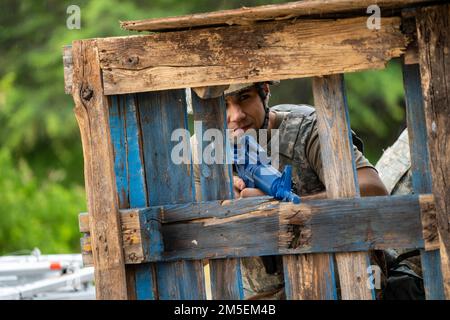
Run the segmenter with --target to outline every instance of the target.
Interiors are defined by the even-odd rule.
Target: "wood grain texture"
[[[212,299],[217,300],[232,300],[243,299],[244,295],[241,271],[240,259],[228,258],[230,259],[217,259],[209,261],[211,291]],[[200,165],[200,189],[195,192],[200,192],[202,201],[225,199],[229,199],[233,197],[232,176],[232,168],[230,164],[219,164],[211,158],[203,160]],[[226,106],[223,96],[216,98],[205,99],[199,98],[194,91],[191,96],[194,115],[194,121],[202,121],[202,130],[196,133],[197,137],[203,137],[206,130],[213,129],[220,131],[223,137],[222,144],[224,147],[226,143]],[[198,139],[202,144],[199,151],[204,150],[210,142],[203,139]],[[199,159],[204,155],[200,154]]]
[[[172,148],[179,142],[171,140],[172,132],[176,129],[187,128],[187,103],[185,90],[170,90],[172,91],[151,92],[138,95],[139,104],[140,124],[143,136],[143,150],[147,195],[150,205],[159,205],[191,202],[195,201],[195,192],[192,164],[175,164],[171,158]],[[194,261],[161,262],[156,264],[156,275],[159,299],[206,299],[202,260]],[[180,231],[182,235],[185,231]]]
[[[161,233],[161,223],[160,210],[151,209],[147,210],[137,209],[120,210],[122,238],[124,248],[125,264],[136,264],[149,261],[161,260],[159,257],[163,251],[163,245]],[[80,227],[80,232],[87,234],[82,239],[82,253],[88,253],[92,251],[90,240],[89,230],[90,230],[89,216],[86,212],[79,215]]]
[[[435,196],[439,234],[441,243],[440,247],[441,265],[446,299],[450,299],[450,226],[449,222],[450,212],[450,185],[448,179],[450,175],[450,129],[448,122],[450,110],[450,7],[447,3],[446,5],[425,8],[418,10],[416,18],[419,52],[420,73],[423,92],[425,113],[432,180],[432,191]]]
[[[90,214],[90,230],[95,270],[96,292],[97,299],[127,299],[127,293],[121,227],[114,170],[113,154],[109,123],[109,113],[107,99],[103,94],[101,70],[99,64],[98,52],[95,39],[90,41],[74,41],[72,50],[73,54],[73,80],[72,93],[75,104],[75,113],[80,129],[83,147],[85,181],[88,203],[88,210]]]
[[[405,56],[403,64],[403,78],[405,91],[406,113],[409,141],[409,147],[411,158],[412,185],[414,193],[419,194],[432,193],[432,182],[429,159],[428,147],[422,90],[420,82],[420,72],[418,64],[407,65]],[[429,251],[421,250],[421,259],[422,271],[424,282],[425,295],[428,300],[440,300],[445,298],[443,284],[440,256],[439,250]],[[426,216],[422,215],[422,223],[424,231],[424,236],[425,248],[436,247],[438,241],[436,216]],[[431,228],[427,227],[430,217],[433,223]],[[414,30],[416,26],[414,20]]]
[[[369,30],[366,25],[367,17],[331,20],[308,20],[264,22],[254,26],[235,26],[157,34],[98,39],[99,42],[105,94],[113,94],[193,87],[224,85],[278,79],[287,79],[382,68],[391,58],[400,56],[404,52],[408,40],[400,30],[400,17],[384,18],[380,30]]]
[[[162,214],[161,227],[164,243],[163,255],[149,256],[150,259],[167,261],[182,259],[210,259],[267,255],[331,252],[364,251],[371,249],[404,248],[424,248],[422,232],[421,215],[421,208],[433,208],[434,198],[426,196],[407,196],[372,197],[345,199],[308,201],[297,205],[270,200],[270,205],[258,203],[257,199],[253,205],[248,204],[248,211],[226,217],[219,212],[223,206],[214,201],[198,204],[203,206],[199,209],[204,217],[199,219],[197,212],[184,211],[186,216],[191,215],[192,219],[184,217],[179,221],[165,221]],[[178,209],[172,205],[120,211],[129,217],[123,219],[122,230],[130,230],[146,216],[155,212],[163,212],[169,216],[172,211],[177,211],[185,206],[180,204]],[[230,211],[239,207],[238,200],[227,205]],[[124,242],[125,257],[132,248],[129,242]],[[130,212],[140,211],[131,219]],[[83,230],[88,230],[89,226],[83,225]],[[138,259],[126,261],[132,264]],[[296,259],[303,262],[307,259]],[[142,256],[141,261],[147,259]]]
[[[73,70],[72,47],[73,46],[69,45],[68,45],[63,47],[63,65],[65,92],[67,94],[72,94]]]
[[[366,15],[367,7],[374,4],[380,6],[381,10],[410,7],[429,3],[433,1],[415,0],[330,0],[326,1],[320,0],[304,0],[282,4],[268,5],[253,7],[243,7],[239,9],[226,10],[206,13],[200,13],[176,17],[159,18],[121,22],[121,27],[128,30],[145,31],[170,31],[180,29],[203,27],[222,25],[246,25],[256,23],[257,21],[291,19],[296,17],[334,15],[342,13],[353,13],[361,15]]]
[[[357,181],[356,169],[353,154],[353,148],[343,76],[339,75],[320,77],[313,78],[313,90],[317,116],[317,122],[321,152],[321,156],[327,197],[332,199],[354,197],[359,197],[359,185]],[[374,291],[367,288],[368,278],[367,268],[370,264],[368,254],[364,252],[358,253],[342,253],[336,254],[336,260],[339,273],[341,295],[342,299],[374,299]]]
[[[337,292],[335,286],[335,278],[333,256],[328,254],[306,254],[302,255],[287,255],[283,256],[283,262],[285,277],[292,280],[285,282],[286,296],[293,300],[315,300],[320,297],[326,300],[337,300]],[[302,266],[302,272],[298,272],[298,266]],[[333,287],[327,287],[331,285]]]
[[[139,125],[139,117],[137,107],[138,102],[135,94],[111,96],[109,100],[110,104],[110,123],[114,152],[114,164],[116,179],[116,186],[119,197],[119,204],[121,208],[131,208],[144,207],[148,205],[143,164],[143,156],[141,148],[142,142],[142,135]],[[157,227],[154,234],[146,232],[145,228],[157,226],[157,221],[151,220],[152,224],[145,223],[144,216],[132,223],[133,213],[128,213],[122,218],[122,222],[127,221],[131,223],[126,228],[122,225],[124,245],[130,247],[125,254],[125,263],[137,263],[146,261],[145,256],[150,249],[152,243],[151,239],[155,239],[161,243],[160,231]],[[157,293],[156,280],[154,276],[154,265],[141,264],[136,266],[126,265],[128,295],[130,299],[154,299],[158,297]],[[163,248],[153,248],[152,251],[161,251]]]

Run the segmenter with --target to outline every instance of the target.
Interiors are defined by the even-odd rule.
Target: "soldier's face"
[[[226,97],[227,113],[227,123],[228,129],[236,130],[241,129],[244,131],[251,129],[260,129],[264,121],[265,113],[264,106],[259,96],[256,88],[250,88],[237,93],[239,94],[231,95]]]

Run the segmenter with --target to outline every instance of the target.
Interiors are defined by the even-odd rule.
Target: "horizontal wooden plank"
[[[149,256],[158,259],[158,255],[163,252],[163,247],[160,230],[160,220],[157,210],[139,209],[129,209],[125,210],[120,210],[121,214],[122,237],[125,255],[125,264],[134,264],[144,262],[150,260]],[[86,212],[79,215],[79,224],[80,232],[85,233],[89,233],[89,216]],[[90,241],[90,236],[83,237],[81,242],[83,258],[91,250]]]
[[[401,248],[424,248],[423,229],[434,230],[430,225],[422,226],[422,221],[434,225],[434,197],[427,195],[409,196],[367,197],[363,198],[309,201],[297,205],[269,200],[256,199],[256,205],[248,204],[248,210],[234,215],[224,216],[226,206],[231,213],[239,201],[230,201],[226,204],[219,204],[215,201],[206,203],[203,209],[204,217],[200,217],[198,212],[192,213],[193,219],[188,218],[189,211],[185,211],[185,216],[178,216],[184,221],[176,222],[172,218],[170,223],[164,222],[164,217],[168,217],[186,206],[163,206],[141,209],[121,211],[126,218],[122,219],[123,230],[135,230],[138,219],[142,221],[148,217],[155,219],[161,219],[161,232],[165,250],[155,258],[152,254],[137,253],[139,238],[136,234],[133,242],[124,240],[126,263],[139,263],[147,260],[170,261],[182,259],[203,259],[303,253],[363,251],[372,249]],[[212,209],[214,202],[218,206],[216,211]],[[155,218],[155,212],[159,212],[160,216]],[[141,228],[142,233],[146,232],[146,228]],[[133,260],[129,255],[134,253]],[[130,212],[135,212],[132,218]],[[430,218],[423,219],[424,215]],[[84,226],[83,230],[89,229]]]
[[[280,4],[259,6],[255,7],[244,7],[237,9],[227,10],[205,13],[200,13],[175,17],[170,17],[128,21],[121,22],[121,27],[128,30],[143,31],[169,31],[189,28],[214,26],[223,25],[245,25],[257,22],[256,21],[289,19],[299,17],[349,13],[366,14],[366,10],[370,5],[377,4],[382,10],[399,8],[403,8],[431,3],[434,1],[418,0],[331,0],[326,1],[320,0],[305,0],[301,1]]]
[[[367,29],[367,16],[358,18],[314,20],[274,21],[248,26],[236,26],[182,31],[167,33],[97,39],[103,75],[104,91],[106,95],[192,87],[215,86],[276,79],[288,79],[383,68],[388,61],[401,55],[407,46],[408,37],[400,31],[400,17],[389,17],[383,18],[380,30]]]

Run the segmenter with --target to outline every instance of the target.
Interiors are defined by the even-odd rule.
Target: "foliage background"
[[[76,39],[134,34],[120,29],[118,20],[127,20],[168,16],[281,2],[277,1],[224,0],[220,1],[198,0],[132,0],[124,1],[114,0],[76,1],[38,0],[1,0],[0,5],[0,225],[0,254],[31,250],[38,246],[43,253],[79,252],[78,213],[86,210],[83,175],[82,152],[78,128],[72,112],[73,104],[71,97],[64,94],[62,56],[62,47]],[[345,75],[352,127],[365,141],[368,158],[375,163],[384,148],[394,142],[404,125],[404,113],[403,90],[400,64],[394,61],[386,70]],[[273,88],[271,104],[286,103],[304,103],[313,104],[310,79],[284,81],[280,86]],[[66,28],[67,6],[75,4],[81,8],[81,30],[70,30]]]

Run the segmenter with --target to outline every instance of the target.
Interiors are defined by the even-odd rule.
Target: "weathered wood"
[[[94,262],[93,259],[91,242],[91,238],[89,233],[86,233],[80,240],[81,254],[84,267],[91,266],[93,266]]]
[[[282,4],[268,5],[253,7],[244,7],[237,9],[227,10],[174,17],[159,18],[121,22],[121,27],[128,30],[145,31],[166,31],[190,28],[223,25],[246,25],[265,20],[274,20],[291,19],[296,17],[333,15],[350,12],[361,15],[366,15],[367,8],[371,5],[376,4],[380,7],[382,11],[388,9],[402,8],[430,3],[434,1],[414,0],[330,0],[326,1],[320,0],[306,0]]]
[[[411,40],[408,44],[403,58],[403,62],[405,65],[418,64],[418,57],[417,34],[417,30],[415,21],[416,9],[405,9],[401,11],[402,21],[402,32]]]
[[[287,297],[293,300],[315,300],[320,297],[326,300],[337,300],[337,292],[335,286],[335,278],[333,256],[329,254],[305,254],[303,255],[287,255],[283,256],[283,260],[285,277],[292,280],[285,282],[285,289]],[[302,272],[298,272],[298,266],[307,266],[302,268]]]
[[[330,252],[365,251],[370,249],[403,248],[424,248],[421,216],[436,214],[431,210],[420,212],[422,208],[431,208],[434,200],[428,196],[410,195],[406,196],[372,197],[329,200],[320,200],[308,201],[297,205],[270,200],[268,205],[255,200],[255,205],[248,205],[248,211],[225,218],[221,213],[214,215],[214,203],[220,211],[224,207],[216,202],[207,202],[200,210],[205,216],[199,218],[196,212],[185,211],[186,216],[192,215],[192,219],[184,217],[178,222],[172,220],[164,222],[164,216],[169,216],[172,210],[177,211],[185,206],[161,206],[139,209],[139,215],[144,216],[163,212],[161,226],[165,250],[162,255],[155,258],[166,261],[182,259],[194,259],[240,257],[287,254]],[[125,218],[122,229],[131,230],[140,218],[134,214],[135,223]],[[239,200],[225,205],[231,211],[238,206]],[[125,242],[124,252],[127,257],[129,250]],[[133,210],[121,211],[128,216]],[[326,271],[328,275],[335,271],[331,268]],[[83,230],[88,230],[88,226],[83,226]]]
[[[141,134],[138,122],[137,101],[136,95],[120,95],[110,97],[110,123],[114,152],[114,162],[117,190],[119,197],[119,204],[121,208],[129,208],[144,207],[148,205],[147,199],[141,147],[142,141]],[[128,295],[130,299],[157,299],[157,293],[156,280],[154,276],[154,265],[147,265],[141,264],[136,266],[126,265]],[[144,260],[145,253],[151,245],[151,237],[161,244],[159,229],[157,227],[155,237],[149,232],[147,238],[143,232],[144,225],[140,219],[132,228],[123,228],[123,241],[132,246],[125,256],[125,261],[134,260],[138,262]],[[160,251],[162,248],[153,248],[152,251]],[[141,244],[140,248],[136,247],[137,243]],[[155,227],[154,223],[148,227]]]
[[[366,17],[331,20],[309,20],[264,22],[255,26],[235,26],[157,34],[98,39],[102,67],[105,95],[191,87],[199,87],[268,80],[296,78],[382,68],[391,58],[400,56],[405,50],[408,39],[400,30],[401,19],[397,17],[384,17],[380,30],[371,30],[367,28]]]
[[[178,141],[171,141],[173,130],[187,128],[187,106],[185,90],[169,90],[171,91],[153,92],[139,94],[139,104],[140,124],[143,136],[143,149],[145,173],[147,188],[147,194],[150,205],[159,205],[191,202],[195,201],[195,190],[192,164],[176,164],[171,157],[171,151]],[[206,299],[202,260],[196,261],[179,261],[171,263],[162,262],[156,264],[156,273],[159,299]],[[181,235],[185,232],[180,230]]]
[[[72,48],[73,47],[69,45],[63,47],[63,67],[64,73],[65,93],[67,94],[72,94],[73,70]]]
[[[152,261],[161,260],[157,258],[163,251],[163,246],[161,234],[161,219],[159,215],[160,210],[152,210],[144,214],[141,209],[129,209],[120,211],[121,222],[122,238],[124,249],[125,263],[130,264],[136,264],[154,260]],[[82,247],[82,254],[88,254],[92,251],[89,233],[90,224],[89,221],[89,216],[86,212],[79,215],[80,231],[87,234],[81,239]]]
[[[240,259],[233,259],[217,259],[209,261],[210,278],[212,299],[217,300],[231,300],[243,299],[243,284],[241,274],[241,270]],[[202,125],[202,130],[195,133],[201,146],[198,144],[199,149],[197,159],[204,157],[200,153],[210,142],[201,138],[208,129],[215,129],[220,131],[223,137],[222,144],[225,148],[227,142],[225,133],[227,120],[226,119],[226,105],[223,96],[211,99],[202,99],[194,92],[192,95],[192,103],[194,115],[194,121],[201,121]],[[217,163],[211,159],[203,159],[199,165],[200,179],[200,189],[195,192],[200,192],[202,201],[233,198],[232,175],[232,169],[231,164],[225,164]],[[214,95],[210,92],[203,92],[205,96]]]
[[[353,154],[353,148],[343,76],[339,75],[314,78],[313,89],[317,115],[317,122],[321,152],[321,156],[327,197],[331,199],[353,197],[359,197],[359,187]],[[371,264],[367,253],[361,252],[359,253],[342,253],[336,254],[336,260],[339,273],[341,295],[342,299],[374,299],[374,291],[367,288],[368,278],[367,268]]]
[[[272,210],[277,209],[280,202],[269,196],[263,196],[259,197],[243,198],[229,200],[221,200],[201,202],[193,202],[182,204],[170,204],[162,206],[153,206],[147,209],[160,215],[162,223],[167,224],[175,222],[186,222],[199,219],[210,218],[225,218],[243,214],[250,212]],[[88,213],[80,213],[79,218],[79,231],[82,233],[89,233],[89,218]]]
[[[241,214],[251,211],[258,207],[259,209],[263,205],[270,209],[277,205],[278,201],[269,196],[265,196],[261,197],[256,197],[231,200],[221,200],[198,203],[189,203],[178,205],[172,205],[164,206],[164,209],[162,213],[162,218],[165,223],[187,221],[202,218],[218,217],[223,218]]]
[[[430,170],[428,147],[422,91],[420,81],[420,72],[418,64],[408,65],[405,57],[403,67],[403,76],[405,92],[406,112],[407,125],[409,134],[409,149],[411,157],[412,186],[415,194],[432,193],[432,182]],[[440,300],[445,298],[443,284],[439,250],[429,251],[421,250],[421,262],[425,293],[427,299],[432,300]],[[438,242],[437,223],[435,223],[432,230],[428,230],[424,227],[424,236],[425,248],[435,247]],[[423,221],[423,226],[428,222]],[[428,217],[422,217],[425,221]]]
[[[450,176],[450,127],[448,123],[450,111],[450,13],[450,4],[419,9],[416,18],[419,52],[420,71],[424,100],[429,152],[432,177],[432,189],[436,199],[436,209],[440,242],[441,265],[446,298],[450,300],[450,226],[449,222],[450,212],[450,186],[448,180]]]
[[[93,259],[95,267],[96,295],[97,299],[127,299],[127,293],[121,229],[114,171],[113,154],[110,132],[107,98],[103,95],[101,72],[96,41],[91,39],[90,41],[74,41],[72,50],[73,54],[73,78],[72,93],[75,104],[74,110],[80,129],[83,147],[85,182],[88,201],[88,210],[90,214],[90,223],[91,243],[93,251]]]

